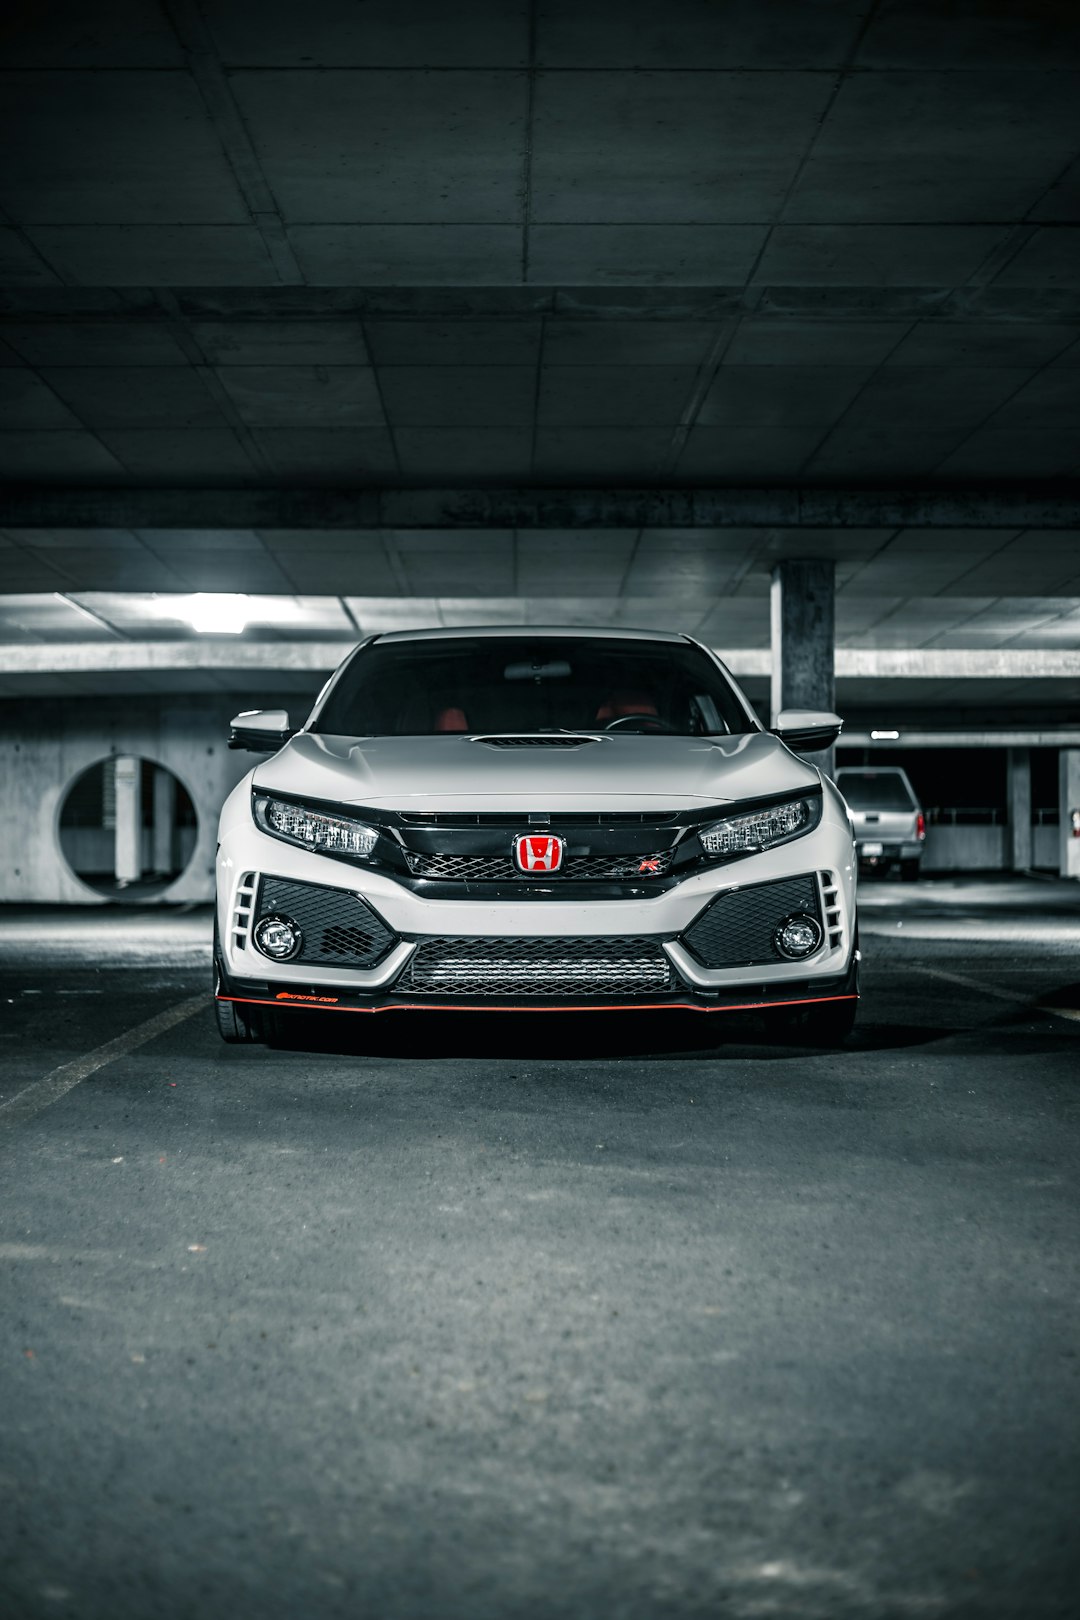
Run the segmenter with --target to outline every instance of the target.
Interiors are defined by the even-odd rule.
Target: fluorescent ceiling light
[[[245,629],[250,617],[250,600],[247,595],[223,593],[195,593],[189,600],[184,615],[196,632],[207,634],[240,634]]]
[[[900,733],[896,730],[872,730],[870,736],[872,741],[899,740]]]

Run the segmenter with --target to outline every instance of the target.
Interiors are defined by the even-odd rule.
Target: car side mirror
[[[260,752],[272,752],[284,744],[294,733],[294,728],[290,728],[288,711],[279,709],[263,711],[245,711],[234,717],[230,724],[228,749]]]
[[[827,711],[782,710],[777,717],[777,723],[770,729],[788,746],[798,753],[813,753],[829,748],[836,742],[841,732],[843,722],[837,714]]]

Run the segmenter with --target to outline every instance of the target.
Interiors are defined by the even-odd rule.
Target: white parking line
[[[950,981],[992,997],[1014,1003],[1031,1004],[1031,996],[998,989],[965,975],[920,964],[914,964],[916,971]],[[1080,1022],[1080,1008],[1053,1007],[1033,1003],[1032,1008],[1033,1012],[1050,1015],[1074,1021]],[[1031,969],[1007,971],[1036,971]]]
[[[1027,995],[1001,990],[966,975],[921,964],[912,964],[918,972],[953,982],[982,994],[1013,1003],[1025,1003],[1031,999]]]
[[[77,1085],[109,1063],[130,1053],[208,1006],[208,995],[203,993],[176,1004],[81,1057],[59,1066],[41,1079],[32,1083],[0,1107],[0,1128],[12,1130],[57,1101]]]

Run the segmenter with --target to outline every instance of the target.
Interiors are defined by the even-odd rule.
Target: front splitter
[[[545,1013],[645,1011],[750,1012],[858,999],[857,964],[854,960],[845,974],[815,981],[796,981],[779,985],[739,986],[727,991],[700,993],[683,986],[666,993],[627,999],[532,997],[517,999],[482,997],[419,997],[389,993],[364,995],[347,986],[311,985],[282,990],[264,981],[229,980],[218,963],[216,996],[218,1000],[297,1011],[371,1013],[406,1012],[458,1012]]]

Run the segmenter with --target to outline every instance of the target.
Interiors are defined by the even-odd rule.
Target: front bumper
[[[432,899],[388,877],[274,840],[240,816],[223,826],[218,865],[218,993],[224,998],[286,1007],[341,1011],[555,1009],[674,1007],[711,1011],[786,1005],[853,995],[855,964],[855,861],[849,825],[827,799],[822,821],[813,832],[787,845],[704,871],[645,896],[615,900],[575,898],[566,886],[534,887],[527,897]],[[252,925],[264,893],[287,897],[308,884],[347,908],[361,902],[377,925],[368,929],[370,949],[345,967],[337,959],[271,962],[254,946]],[[823,932],[822,944],[804,960],[785,961],[762,946],[761,925],[747,931],[739,922],[754,921],[754,895],[769,888],[799,914],[816,905]],[[553,973],[552,964],[584,955],[602,965],[584,982],[576,972]],[[500,965],[479,979],[458,968],[485,953]],[[419,964],[431,958],[437,971],[419,975]],[[721,929],[710,927],[706,914],[725,923]]]

